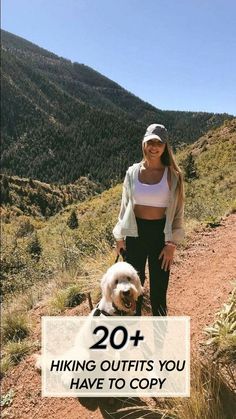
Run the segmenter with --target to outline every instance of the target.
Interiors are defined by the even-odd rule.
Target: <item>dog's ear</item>
[[[105,297],[106,301],[112,301],[111,296],[110,279],[111,278],[109,274],[107,272],[102,278],[101,282],[101,286],[103,297]]]

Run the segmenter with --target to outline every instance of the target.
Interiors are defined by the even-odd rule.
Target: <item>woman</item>
[[[122,248],[126,253],[126,260],[135,267],[139,274],[143,286],[145,279],[145,266],[148,259],[150,283],[150,296],[153,316],[167,315],[166,296],[171,265],[173,261],[176,245],[184,238],[183,221],[183,203],[184,199],[182,175],[167,141],[167,129],[161,124],[151,124],[147,129],[142,142],[143,160],[129,167],[124,180],[121,207],[118,222],[113,231],[116,242],[117,253],[120,254]],[[136,315],[141,315],[142,296],[138,301]]]

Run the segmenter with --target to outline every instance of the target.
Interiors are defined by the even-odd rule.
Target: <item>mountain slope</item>
[[[236,183],[234,155],[236,151],[236,118],[230,121],[226,121],[220,128],[211,130],[191,145],[185,146],[183,150],[177,150],[176,157],[178,162],[183,171],[185,182],[186,205],[185,210],[185,217],[214,224],[225,212],[234,210],[235,206],[234,199],[236,192],[235,187]],[[13,206],[13,212],[23,213],[29,215],[45,215],[50,216],[60,211],[69,204],[78,203],[100,193],[105,188],[86,178],[80,178],[73,184],[64,185],[47,184],[31,179],[25,179],[3,175],[0,179],[2,202],[6,208],[5,212],[9,218]],[[87,212],[90,220],[97,206],[94,228],[98,221],[100,209],[103,215],[110,214],[109,222],[114,225],[119,209],[122,185],[117,185],[95,199],[95,206]],[[89,206],[85,203],[86,210],[82,207],[82,214],[86,213]],[[110,204],[103,208],[103,201]],[[106,215],[103,223],[108,223]],[[99,240],[102,238],[97,236],[94,240]]]
[[[226,212],[235,211],[236,181],[235,161],[236,145],[236,117],[232,121],[227,121],[220,127],[209,131],[195,142],[178,153],[178,157],[179,163],[183,169],[185,174],[186,209],[185,212],[186,217],[199,220],[203,220],[213,225],[218,223],[220,217]]]
[[[229,115],[219,114],[165,111],[159,110],[128,92],[116,83],[83,64],[73,63],[43,49],[23,39],[5,31],[1,31],[2,38],[2,167],[5,173],[38,179],[42,181],[67,183],[72,182],[82,176],[89,176],[107,186],[123,177],[126,167],[141,156],[140,142],[147,124],[157,121],[166,125],[175,145],[182,142],[191,143],[210,128],[220,125]]]

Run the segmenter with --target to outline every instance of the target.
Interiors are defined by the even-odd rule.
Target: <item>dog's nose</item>
[[[123,294],[124,296],[128,296],[130,294],[130,290],[126,290],[128,291],[123,291]]]

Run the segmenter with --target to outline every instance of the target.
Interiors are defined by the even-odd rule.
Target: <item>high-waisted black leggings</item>
[[[136,217],[138,229],[138,237],[126,237],[126,261],[133,265],[134,268],[138,271],[142,285],[144,284],[145,278],[145,269],[146,261],[148,260],[150,283],[150,297],[153,316],[163,316],[167,315],[167,310],[166,297],[170,271],[168,270],[161,269],[162,258],[159,260],[159,256],[165,244],[164,233],[165,219],[155,220],[145,220]],[[141,315],[142,297],[139,297],[137,305],[136,315]]]

